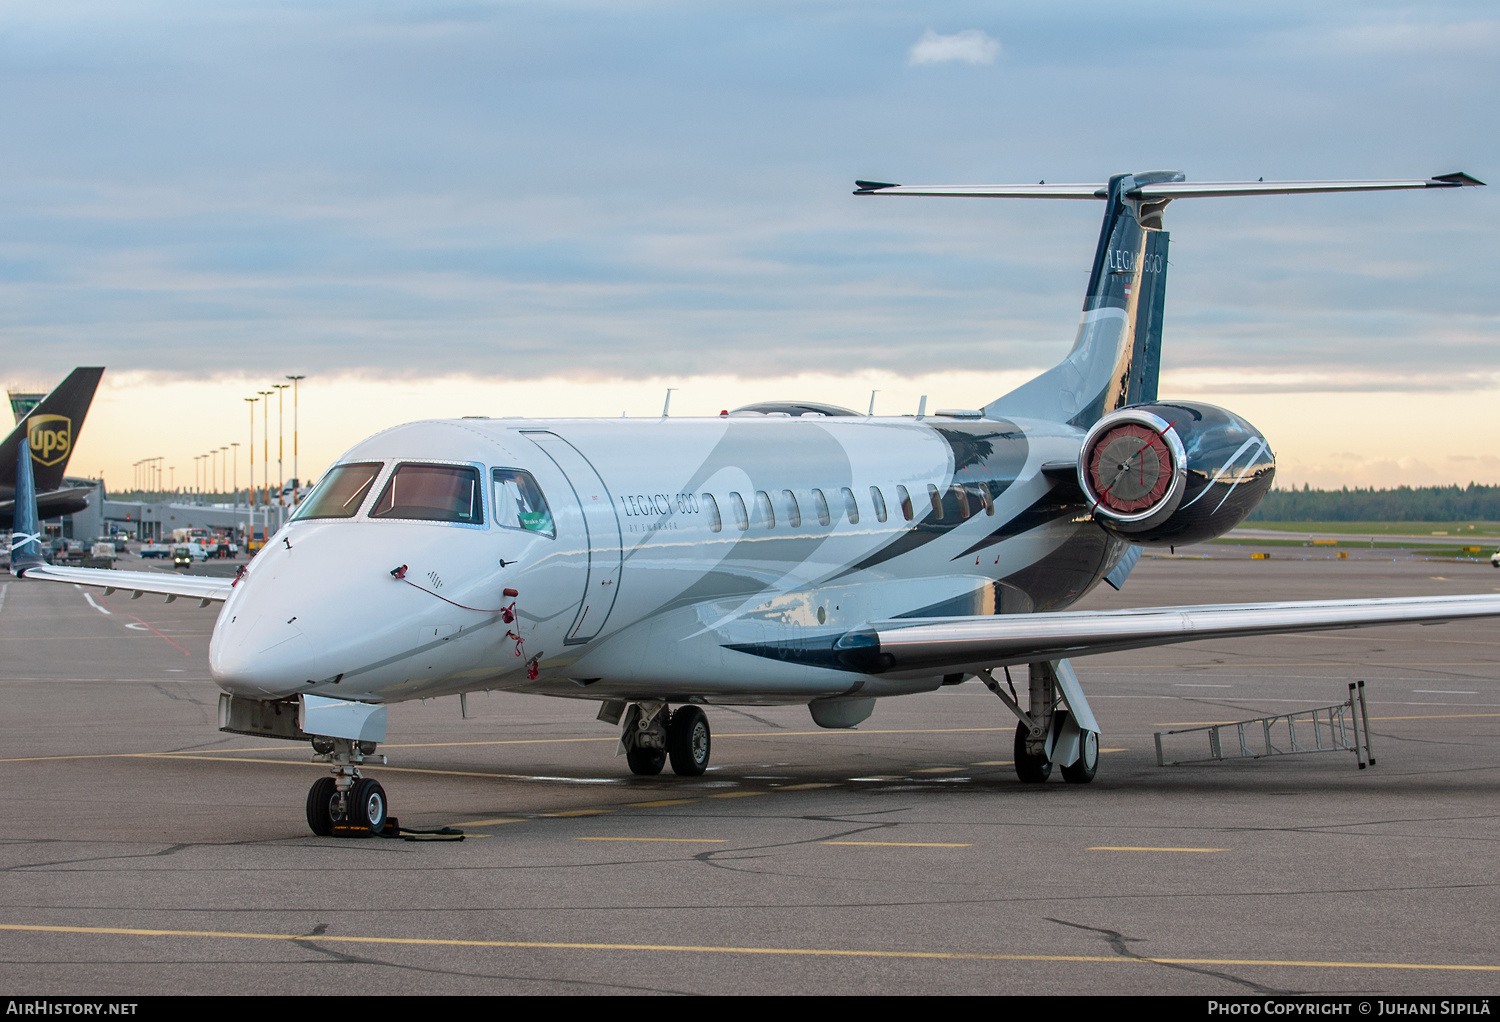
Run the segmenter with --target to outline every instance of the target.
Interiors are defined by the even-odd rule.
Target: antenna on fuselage
[[[927,400],[927,395],[922,395],[919,402],[919,406],[916,417],[919,421],[925,417],[925,411]]]
[[[672,392],[679,388],[668,388],[666,392],[666,396],[662,413],[662,417],[668,417],[671,397]]]
[[[876,390],[872,390],[867,417],[873,417],[875,405],[876,395],[880,392],[877,388]]]

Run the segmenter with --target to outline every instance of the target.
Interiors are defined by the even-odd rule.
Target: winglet
[[[16,476],[12,535],[9,544],[12,574],[20,578],[29,569],[45,565],[40,543],[41,529],[38,512],[29,438],[23,434],[19,441]]]

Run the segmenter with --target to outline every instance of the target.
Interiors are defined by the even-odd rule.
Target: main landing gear
[[[1013,745],[1014,767],[1022,783],[1043,783],[1051,776],[1053,766],[1057,765],[1065,782],[1080,784],[1090,783],[1098,772],[1099,736],[1096,724],[1069,662],[1065,659],[1028,665],[1030,678],[1028,710],[1021,710],[1015,690],[1006,674],[1007,693],[988,670],[979,673],[980,680],[1019,718]]]
[[[620,740],[632,773],[643,776],[658,775],[669,759],[674,773],[680,776],[700,776],[707,770],[711,752],[711,732],[706,716],[699,707],[692,705],[681,706],[673,713],[665,702],[634,703],[625,711]],[[609,720],[610,704],[605,704],[599,718]]]
[[[308,823],[315,835],[356,837],[378,835],[390,823],[389,807],[385,791],[379,781],[361,776],[360,768],[366,757],[373,754],[376,747],[374,742],[356,742],[347,739],[316,737],[311,741],[314,751],[333,765],[332,775],[321,778],[312,785],[308,793],[306,807]]]

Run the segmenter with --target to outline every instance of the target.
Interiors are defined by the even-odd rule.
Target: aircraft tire
[[[310,828],[315,835],[324,837],[331,836],[333,832],[333,822],[330,810],[330,802],[335,790],[335,783],[332,777],[324,776],[314,783],[308,791],[306,808],[307,820]]]
[[[1084,731],[1081,737],[1081,753],[1079,759],[1073,764],[1061,767],[1062,778],[1067,782],[1078,784],[1090,783],[1096,775],[1099,758],[1099,747],[1098,732]]]
[[[650,776],[660,774],[667,759],[667,754],[665,750],[653,749],[641,747],[632,747],[627,749],[626,756],[627,762],[633,774],[644,776]]]
[[[378,832],[384,827],[388,814],[388,801],[382,785],[372,778],[365,778],[356,782],[350,793],[350,825],[361,828],[368,827],[371,832]]]
[[[667,731],[667,747],[673,771],[678,776],[701,776],[707,768],[711,752],[711,733],[706,716],[699,707],[691,705],[681,707],[672,714]]]
[[[1025,724],[1018,722],[1014,742],[1014,765],[1019,779],[1024,783],[1041,783],[1046,781],[1051,774],[1052,763],[1044,757],[1031,755],[1027,750],[1026,743],[1029,731]]]

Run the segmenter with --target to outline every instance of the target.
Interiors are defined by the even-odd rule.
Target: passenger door
[[[614,502],[601,477],[584,455],[560,436],[546,431],[523,431],[523,435],[537,445],[556,464],[568,481],[579,506],[587,532],[587,567],[583,598],[574,621],[565,638],[565,644],[580,644],[590,641],[602,630],[616,599],[622,566],[622,535]]]

